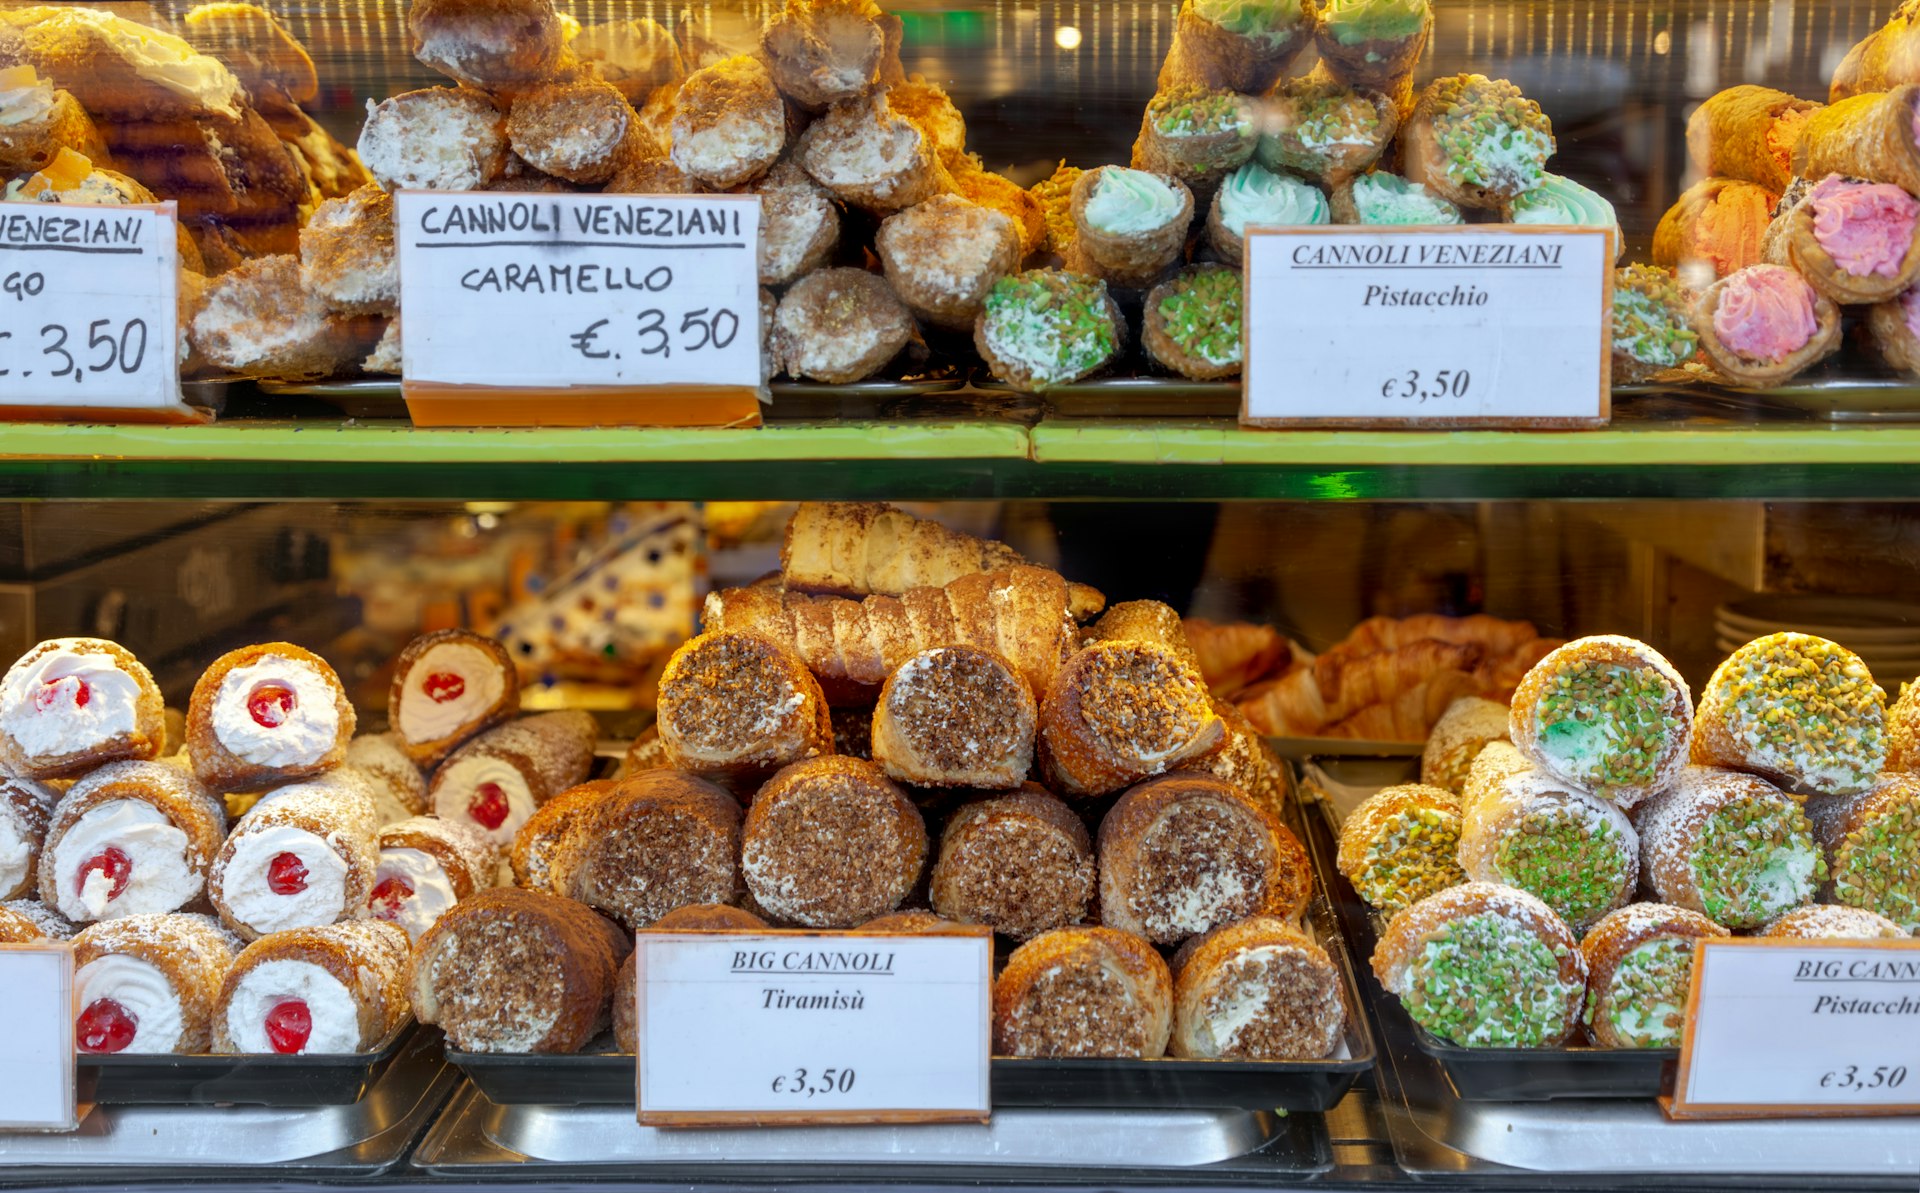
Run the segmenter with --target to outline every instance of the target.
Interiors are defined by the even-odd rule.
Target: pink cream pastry
[[[1792,270],[1778,265],[1761,264],[1747,267],[1713,284],[1703,293],[1696,308],[1695,327],[1716,368],[1735,382],[1751,385],[1780,384],[1837,348],[1839,337],[1839,309]]]
[[[1916,226],[1920,224],[1920,202],[1899,187],[1884,183],[1853,182],[1831,174],[1813,187],[1806,201],[1810,207],[1815,240],[1841,270],[1858,277],[1875,276],[1888,279],[1901,276],[1906,258],[1913,253]]]

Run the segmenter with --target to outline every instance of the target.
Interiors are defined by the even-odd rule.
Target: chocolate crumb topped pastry
[[[554,885],[553,859],[570,826],[590,812],[619,784],[615,779],[603,779],[584,782],[561,792],[536,809],[514,835],[508,858],[515,885],[528,889],[565,893]],[[636,769],[633,773],[666,768],[663,761],[660,765]]]
[[[755,796],[743,829],[742,870],[754,904],[778,921],[816,928],[850,927],[897,908],[918,882],[928,854],[926,826],[913,802],[873,763],[843,757],[823,757],[793,764],[775,775]]]
[[[893,780],[923,787],[960,787],[984,790],[1018,789],[1031,769],[1037,716],[1034,698],[1024,679],[998,654],[966,646],[946,646],[918,653],[892,674],[884,684],[870,724],[872,758]]]
[[[1609,635],[1578,639],[1553,650],[1531,669],[1517,687],[1511,706],[1511,739],[1519,751],[1556,778],[1627,808],[1670,786],[1686,758],[1692,723],[1692,697],[1684,680],[1664,657],[1647,645],[1625,637]]]
[[[1346,1017],[1339,970],[1321,947],[1293,925],[1277,918],[1257,916],[1215,929],[1188,942],[1174,958],[1174,1024],[1168,1052],[1177,1057],[1259,1060],[1304,1060],[1325,1058],[1338,1046]]]
[[[1126,324],[1104,281],[1063,270],[1039,269],[1001,278],[992,287],[975,325],[975,345],[995,377],[1020,391],[1039,392],[1085,378],[1110,364],[1126,344]]]
[[[1538,899],[1516,888],[1472,881],[1438,893],[1398,914],[1389,924],[1373,954],[1371,965],[1386,991],[1397,995],[1413,1021],[1445,1041],[1468,1047],[1552,1047],[1566,1042],[1577,1029],[1588,976],[1577,938],[1560,917]]]
[[[1462,792],[1472,766],[1483,749],[1494,741],[1509,741],[1509,709],[1506,704],[1471,695],[1454,701],[1435,724],[1423,751],[1420,782],[1458,794]]]
[[[1513,83],[1476,74],[1461,74],[1432,81],[1422,93],[1402,131],[1402,163],[1408,180],[1428,186],[1435,194],[1462,207],[1497,208],[1542,184],[1545,164],[1556,148],[1550,122],[1537,103],[1525,97]]]
[[[1243,310],[1242,278],[1239,270],[1219,265],[1191,266],[1149,292],[1144,308],[1141,343],[1156,364],[1180,376],[1201,381],[1219,380],[1239,375],[1243,364],[1242,326]]]
[[[1878,913],[1900,924],[1907,932],[1920,932],[1920,775],[1887,773],[1870,790],[1853,796],[1811,797],[1804,806],[1816,839],[1827,853],[1832,901]]]
[[[931,874],[930,897],[935,911],[958,922],[987,924],[996,931],[1022,942],[1041,933],[1085,920],[1094,891],[1095,865],[1091,841],[1083,823],[1071,809],[1036,784],[1028,784],[1018,792],[965,805],[951,818],[942,834],[938,859]]]
[[[1172,979],[1165,961],[1144,939],[1112,927],[1062,927],[1031,940],[1013,952],[993,988],[993,1049],[995,1056],[1150,1058],[1164,1055],[1172,1026]]]
[[[1796,908],[1765,926],[1757,935],[1766,937],[1822,940],[1827,939],[1907,939],[1911,934],[1909,930],[1882,915],[1862,908],[1829,904],[1812,904]]]
[[[1151,776],[1175,770],[1212,752],[1225,738],[1225,726],[1213,710],[1211,698],[1198,668],[1167,646],[1135,641],[1098,641],[1087,646],[1065,661],[1047,691],[1039,713],[1039,757],[1052,789],[1063,796],[1085,798],[1109,794]]]
[[[1728,928],[1754,928],[1801,904],[1812,902],[1828,870],[1801,804],[1766,781],[1749,774],[1712,767],[1689,766],[1674,787],[1636,810],[1634,818],[1641,835],[1645,882],[1663,901],[1701,912]]]
[[[1657,1048],[1678,1046],[1690,990],[1695,939],[1730,936],[1728,930],[1694,910],[1657,903],[1638,903],[1607,914],[1587,933],[1580,946],[1588,972],[1588,990],[1582,1016],[1597,1045],[1609,1048]]]
[[[645,931],[660,933],[682,931],[716,931],[748,933],[767,930],[769,926],[763,919],[744,909],[722,904],[696,904],[676,908],[653,922]],[[612,1003],[612,1017],[616,1046],[621,1053],[637,1053],[637,1009],[636,1005],[637,949],[621,963],[615,982]]]
[[[1312,893],[1312,878],[1306,853],[1298,839],[1267,810],[1236,789],[1202,773],[1178,773],[1138,785],[1119,799],[1103,818],[1098,832],[1099,902],[1103,923],[1141,935],[1156,944],[1173,945],[1225,923],[1253,915],[1298,916]]]
[[[1884,695],[1861,658],[1833,642],[1806,634],[1786,632],[1759,638],[1734,651],[1714,672],[1703,692],[1695,722],[1691,760],[1697,764],[1752,771],[1783,787],[1821,794],[1846,796],[1871,787],[1886,759]]]
[[[1460,799],[1446,789],[1420,784],[1406,784],[1382,789],[1356,807],[1341,824],[1336,867],[1365,902],[1381,915],[1389,916],[1443,889],[1468,881],[1456,857],[1461,828]]]
[[[1640,878],[1639,842],[1631,824],[1618,807],[1578,789],[1535,767],[1494,780],[1463,812],[1458,858],[1468,879],[1517,887],[1543,900],[1576,931],[1583,931],[1609,912],[1630,902]]]
[[[700,778],[674,770],[654,770],[625,779],[570,823],[550,862],[553,889],[606,914],[637,931],[674,909],[686,905],[733,902],[742,892],[737,864],[741,835],[741,808],[731,795]]]
[[[796,653],[769,639],[747,632],[711,631],[686,642],[670,657],[659,683],[657,723],[667,765],[746,794],[782,766],[832,751],[832,731],[826,701],[818,682]]]

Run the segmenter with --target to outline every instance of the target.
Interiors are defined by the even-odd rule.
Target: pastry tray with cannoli
[[[285,1108],[348,1105],[358,1101],[400,1054],[417,1026],[409,1017],[373,1049],[364,1053],[316,1055],[170,1055],[80,1054],[76,1059],[78,1079],[93,1082],[92,1102],[102,1105],[253,1105]]]

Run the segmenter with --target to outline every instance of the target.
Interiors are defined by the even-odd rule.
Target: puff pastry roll
[[[784,765],[832,752],[832,729],[826,701],[819,684],[796,652],[757,634],[722,630],[705,633],[683,644],[669,659],[659,684],[657,723],[666,766],[703,777],[746,795]]]
[[[1886,917],[1861,908],[1829,904],[1811,904],[1799,907],[1782,915],[1759,931],[1759,936],[1807,939],[1906,939],[1911,935],[1909,931]]]
[[[1728,928],[1756,928],[1801,904],[1813,902],[1828,867],[1800,803],[1760,777],[1721,768],[1690,765],[1673,788],[1634,811],[1642,842],[1643,880],[1665,902],[1698,911]]]
[[[1870,790],[1853,796],[1810,797],[1804,807],[1817,841],[1826,852],[1832,901],[1878,913],[1900,924],[1907,932],[1920,932],[1920,775],[1887,772]]]
[[[1039,718],[1039,759],[1051,787],[1063,796],[1087,798],[1112,793],[1154,775],[1175,770],[1210,753],[1224,740],[1225,730],[1198,669],[1169,647],[1134,641],[1104,641],[1091,644],[1069,658],[1046,691]]]
[[[587,815],[619,784],[616,779],[600,779],[579,784],[550,799],[532,814],[516,833],[509,854],[509,861],[515,885],[528,889],[563,893],[554,882],[552,865],[555,854],[573,823]],[[662,767],[648,767],[635,773],[641,773]]]
[[[423,769],[433,767],[474,734],[512,718],[519,710],[519,676],[504,646],[498,641],[462,630],[450,629],[424,635],[409,643],[396,662],[389,704],[389,719],[403,749]]]
[[[259,938],[240,952],[223,983],[213,1024],[213,1050],[225,1054],[344,1054],[370,1051],[405,1022],[410,1010],[407,990],[408,940],[405,931],[390,923],[365,920],[287,930]]]
[[[1587,793],[1539,769],[1529,767],[1496,780],[1462,810],[1458,860],[1469,880],[1517,887],[1543,900],[1577,932],[1631,900],[1640,878],[1640,843],[1632,824],[1617,806]]]
[[[1695,940],[1731,935],[1727,930],[1694,910],[1657,903],[1638,903],[1612,911],[1589,930],[1580,945],[1588,972],[1588,992],[1582,1016],[1597,1045],[1608,1048],[1671,1047],[1679,1044],[1689,997]]]
[[[1339,969],[1326,952],[1301,930],[1280,919],[1258,916],[1214,929],[1189,941],[1173,959],[1174,1019],[1168,1052],[1178,1057],[1259,1060],[1307,1060],[1328,1057],[1339,1044],[1345,1022],[1345,1003]]]
[[[389,733],[358,735],[348,744],[341,773],[357,778],[373,798],[376,816],[380,823],[387,824],[425,814],[429,808],[427,779],[403,746],[397,734]]]
[[[57,912],[36,900],[16,899],[0,903],[0,943],[28,943],[40,940],[68,940],[78,931],[75,925]]]
[[[53,789],[35,781],[0,775],[0,902],[24,897],[37,890],[37,872],[42,846],[59,796]]]
[[[1435,724],[1422,753],[1421,783],[1458,794],[1462,792],[1472,764],[1483,748],[1493,741],[1509,741],[1509,707],[1496,701],[1470,696],[1455,700]]]
[[[1172,1024],[1172,979],[1166,963],[1150,944],[1136,935],[1109,927],[1062,927],[1027,942],[1013,952],[993,988],[993,1051],[996,1056],[1150,1058],[1165,1054]]]
[[[924,820],[913,802],[873,763],[833,755],[799,763],[782,770],[757,793],[742,830],[742,873],[753,902],[775,921],[817,928],[850,927],[896,909],[919,881],[929,850]]]
[[[1024,679],[999,655],[969,647],[948,645],[917,654],[893,673],[883,686],[872,718],[871,749],[874,761],[894,780],[922,787],[959,787],[983,790],[1010,790],[1021,786],[1032,767],[1037,714],[1034,698]]]
[[[1577,639],[1550,652],[1523,677],[1511,702],[1510,737],[1520,752],[1557,779],[1626,808],[1670,786],[1685,763],[1692,729],[1692,696],[1682,676],[1651,646],[1622,636],[1610,635]]]
[[[590,772],[599,728],[590,713],[573,710],[532,715],[488,730],[454,752],[434,771],[428,791],[434,815],[472,824],[503,849],[509,848],[516,832],[538,806],[555,795],[584,781]]]
[[[1353,809],[1340,826],[1336,867],[1373,910],[1387,917],[1443,889],[1468,880],[1456,857],[1461,830],[1460,800],[1449,791],[1424,784],[1405,784],[1382,789]]]
[[[741,813],[738,803],[727,792],[695,776],[672,770],[645,771],[621,782],[570,823],[551,859],[550,874],[554,889],[637,930],[681,906],[734,902],[742,892],[738,862],[741,845]]]
[[[378,861],[363,917],[399,924],[414,941],[455,903],[493,885],[500,866],[500,849],[479,830],[460,822],[418,816],[382,827],[378,835]]]
[[[1850,795],[1871,787],[1886,761],[1885,696],[1861,658],[1837,644],[1815,636],[1788,632],[1761,637],[1736,650],[1713,673],[1701,696],[1690,757],[1697,764],[1748,770],[1788,789],[1828,795]]]
[[[318,656],[292,643],[279,642],[247,647],[219,657],[195,684],[187,716],[187,747],[199,780],[213,792],[255,791],[313,777],[340,765],[356,725],[354,710],[334,669]]]
[[[223,922],[247,940],[292,929],[327,925],[356,917],[367,904],[378,862],[377,830],[372,802],[359,788],[337,781],[322,780],[281,788],[264,799],[239,820],[215,860],[207,882],[208,894]]]
[[[103,764],[124,759],[145,760],[157,757],[164,735],[162,696],[149,671],[130,653],[116,643],[94,638],[69,638],[43,641],[24,654],[0,679],[0,771],[34,779],[71,778]]]
[[[183,769],[156,762],[126,761],[105,765],[74,784],[55,807],[41,852],[38,890],[42,901],[76,923],[180,910],[200,897],[226,832],[224,807]]]
[[[214,1015],[224,981],[240,949],[239,941],[210,916],[188,913],[131,916],[92,925],[74,937],[75,1042],[81,1053],[200,1054],[209,1052]]]
[[[947,823],[929,885],[933,909],[956,922],[990,925],[995,931],[1020,941],[1085,920],[1094,891],[1096,874],[1091,841],[1082,821],[1069,807],[1034,783],[1016,792],[964,805]]]

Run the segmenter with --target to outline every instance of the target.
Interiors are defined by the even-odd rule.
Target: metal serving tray
[[[1242,404],[1242,384],[1238,379],[1204,382],[1174,377],[1140,376],[1110,376],[1093,378],[1050,388],[1041,396],[1050,414],[1063,417],[1112,418],[1190,418],[1209,417],[1238,418]],[[984,378],[975,382],[975,387],[987,392],[1017,393],[1004,382]]]
[[[282,1108],[349,1105],[358,1101],[397,1057],[415,1025],[410,1017],[369,1053],[297,1056],[263,1055],[116,1055],[82,1054],[76,1058],[78,1080],[94,1079],[92,1102],[102,1106],[189,1105],[253,1105]]]

